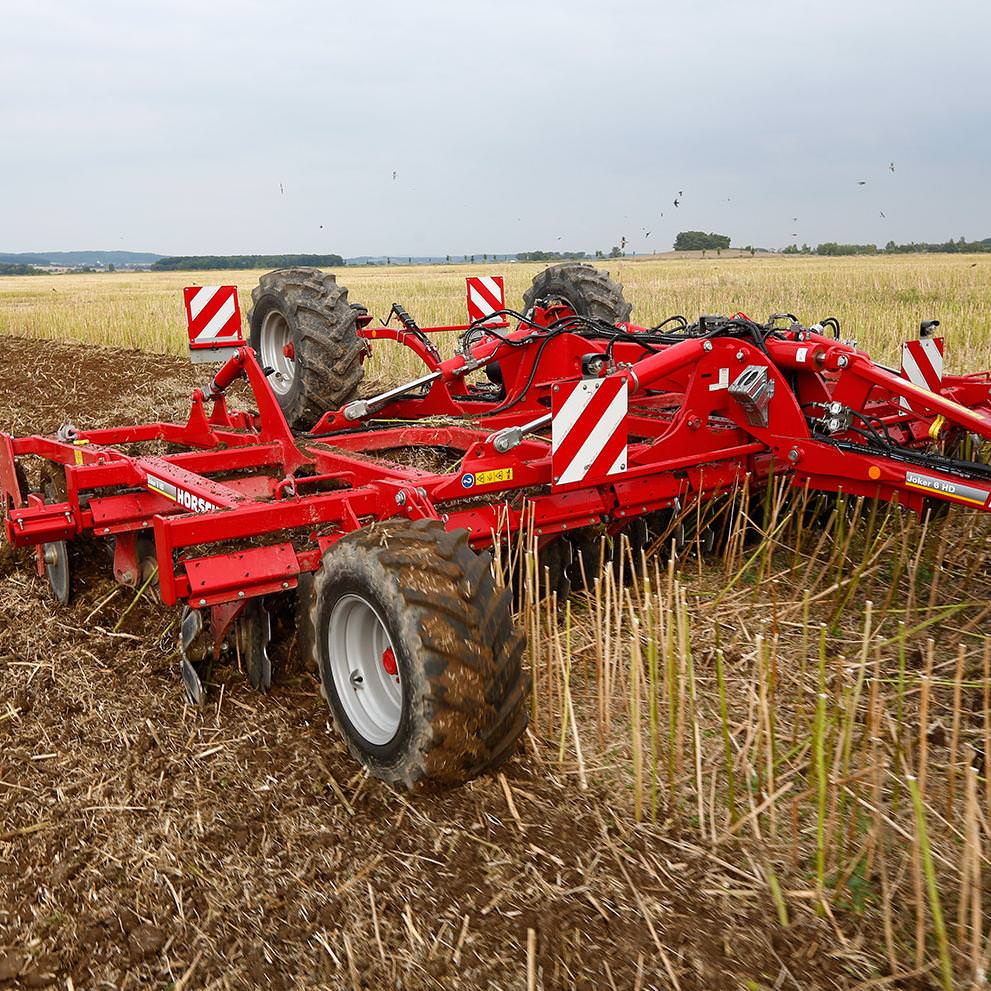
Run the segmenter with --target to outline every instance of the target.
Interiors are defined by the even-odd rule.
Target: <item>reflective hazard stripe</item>
[[[493,277],[470,277],[466,278],[467,292],[467,302],[468,318],[470,323],[481,320],[503,309],[505,305],[504,280],[501,276]]]
[[[906,342],[902,346],[901,376],[918,387],[937,394],[940,394],[943,372],[944,338],[925,338]],[[913,408],[908,399],[901,397],[900,404],[903,408],[909,410]]]
[[[184,292],[190,348],[237,345],[243,342],[236,286],[185,287]]]
[[[628,447],[626,416],[628,408],[628,383],[624,376],[612,376],[602,379],[582,380],[570,386],[562,386],[556,395],[552,419],[552,465],[555,484],[562,485],[585,481],[590,484],[626,470]]]

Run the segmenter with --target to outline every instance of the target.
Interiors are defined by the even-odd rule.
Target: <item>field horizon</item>
[[[276,674],[270,695],[250,691],[234,657],[217,667],[204,708],[184,706],[177,669],[176,612],[118,586],[92,545],[74,550],[74,602],[56,610],[28,555],[0,548],[0,918],[0,972],[40,982],[50,973],[69,985],[476,988],[672,988],[688,991],[984,989],[991,958],[987,913],[991,900],[991,516],[956,507],[920,520],[889,505],[789,488],[786,480],[736,489],[708,505],[688,505],[636,552],[623,535],[592,544],[571,598],[559,603],[533,534],[497,548],[495,570],[523,587],[515,622],[527,635],[526,663],[533,679],[530,730],[504,771],[443,795],[400,795],[362,772],[330,727],[316,677],[300,664],[292,632],[273,643]],[[259,271],[14,277],[0,280],[0,432],[53,432],[67,417],[83,428],[185,415],[204,370],[186,361],[181,287],[195,282],[237,284],[245,311]],[[624,286],[636,321],[649,325],[674,313],[791,312],[808,323],[832,314],[879,362],[893,364],[922,319],[940,318],[951,373],[991,367],[991,256],[938,256],[627,259],[598,263]],[[464,275],[504,273],[511,307],[544,265],[516,263],[500,271],[465,265],[330,270],[379,318],[398,300],[422,325],[464,323]],[[370,361],[374,380],[395,383],[421,372],[411,355],[386,341]]]
[[[683,254],[677,257],[600,260],[594,263],[620,283],[633,306],[632,321],[647,327],[678,312],[693,320],[701,314],[744,312],[759,320],[774,312],[793,313],[808,325],[830,314],[840,320],[844,339],[854,339],[883,364],[898,364],[900,343],[917,335],[921,320],[941,319],[941,332],[947,337],[946,368],[953,373],[991,368],[991,308],[987,304],[987,288],[991,283],[991,255],[910,255],[825,258],[816,256],[774,255],[700,259]],[[189,284],[237,285],[245,333],[253,288],[264,270],[226,271],[67,274],[0,278],[0,335],[71,341],[176,355],[188,354],[181,289]],[[444,326],[466,323],[465,276],[476,274],[504,275],[508,307],[521,307],[523,293],[544,263],[517,263],[502,266],[461,264],[327,269],[349,290],[349,300],[366,305],[378,321],[385,318],[394,302],[400,302],[421,326]],[[414,378],[422,367],[407,350],[387,345],[376,351],[369,373],[396,382]],[[438,335],[437,344],[447,355],[455,345],[455,335]]]

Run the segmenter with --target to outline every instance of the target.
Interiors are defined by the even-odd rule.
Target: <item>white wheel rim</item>
[[[402,684],[394,647],[381,617],[369,602],[357,594],[346,594],[334,605],[329,620],[327,638],[329,665],[337,696],[352,727],[370,744],[381,746],[392,740],[399,728],[402,712]]]
[[[263,367],[270,367],[274,369],[268,380],[274,392],[278,395],[285,395],[291,389],[296,371],[295,359],[286,355],[286,349],[292,342],[292,333],[286,317],[277,309],[272,309],[263,318],[260,334],[261,357]]]

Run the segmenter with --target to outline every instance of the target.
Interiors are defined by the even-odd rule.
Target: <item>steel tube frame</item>
[[[292,435],[252,351],[240,348],[215,376],[208,390],[193,393],[189,420],[83,431],[71,441],[0,434],[0,488],[8,508],[5,534],[14,545],[29,546],[88,533],[108,539],[153,532],[164,602],[211,606],[292,588],[338,538],[376,519],[434,517],[467,530],[476,547],[529,524],[544,536],[584,526],[614,526],[632,517],[723,492],[747,477],[787,473],[795,484],[897,500],[917,510],[930,498],[989,508],[991,480],[919,468],[871,448],[842,447],[811,431],[804,407],[833,397],[883,420],[920,445],[938,413],[954,428],[991,438],[991,380],[986,373],[946,378],[941,396],[919,390],[852,347],[813,332],[784,332],[761,348],[745,338],[696,338],[649,350],[625,339],[613,348],[616,370],[630,385],[628,469],[596,485],[555,485],[550,444],[539,432],[548,424],[551,387],[581,376],[582,356],[606,350],[602,342],[563,332],[543,346],[524,328],[480,341],[470,352],[435,364],[419,381],[431,387],[424,399],[403,399],[407,385],[376,396],[365,423],[347,420],[343,410],[329,411],[311,436]],[[763,365],[775,386],[766,428],[752,425],[725,385],[751,365]],[[40,457],[65,469],[67,501],[51,504],[21,491],[14,466],[21,457]],[[440,448],[452,452],[453,467],[431,472],[389,460],[388,451],[404,447]],[[499,400],[469,393],[464,373],[494,360],[500,360],[507,393]],[[224,392],[239,376],[247,376],[259,412],[229,411]],[[119,446],[161,440],[185,450],[154,457],[123,453]],[[501,452],[494,441],[506,428],[520,428],[520,442]],[[911,413],[898,406],[902,397],[915,403]],[[452,415],[461,422],[431,422]]]

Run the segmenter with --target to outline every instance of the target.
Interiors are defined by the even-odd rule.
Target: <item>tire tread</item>
[[[387,521],[352,533],[328,550],[315,576],[309,623],[313,630],[319,629],[318,612],[331,571],[327,564],[342,545],[369,556],[401,596],[404,609],[411,612],[417,633],[414,663],[420,667],[427,688],[415,701],[425,730],[389,767],[376,767],[341,725],[337,725],[353,755],[378,776],[411,789],[438,789],[458,786],[502,764],[512,754],[528,723],[529,679],[522,666],[524,638],[514,625],[510,593],[495,586],[489,554],[477,554],[469,545],[466,531],[448,531],[439,520]]]
[[[291,428],[308,429],[326,412],[338,409],[355,397],[364,374],[362,359],[365,353],[364,341],[357,336],[355,305],[348,303],[348,290],[338,285],[335,276],[314,268],[291,268],[276,270],[263,275],[252,292],[252,308],[248,315],[252,347],[260,353],[261,321],[278,300],[282,300],[294,323],[297,342],[297,372],[301,386],[287,397],[278,397]]]

